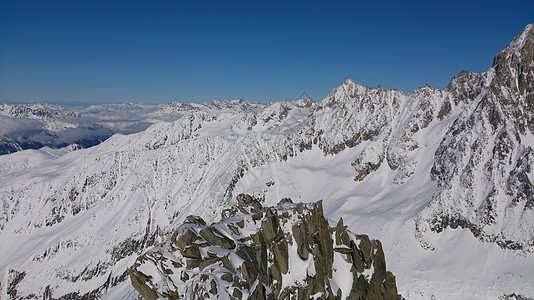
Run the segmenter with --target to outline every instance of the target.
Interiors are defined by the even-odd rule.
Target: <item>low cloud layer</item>
[[[182,116],[181,112],[170,109],[166,112],[162,106],[129,103],[121,104],[98,105],[88,106],[64,106],[43,104],[21,105],[14,105],[0,104],[0,155],[30,148],[36,149],[45,146],[56,148],[64,147],[71,144],[77,144],[83,147],[90,147],[100,143],[116,133],[125,134],[130,134],[143,131],[157,121],[174,121]],[[46,128],[54,128],[52,133]]]
[[[55,148],[62,147],[75,143],[85,147],[93,146],[110,137],[113,133],[110,129],[100,125],[90,124],[83,124],[79,127],[75,128],[68,128],[54,135],[49,132],[45,129],[45,125],[42,121],[33,119],[18,118],[6,116],[0,116],[0,138],[13,141],[19,144],[23,148],[39,148],[43,146],[47,146]]]
[[[30,136],[32,132],[44,130],[44,123],[41,121],[33,119],[19,118],[12,117],[8,116],[4,116],[0,115],[0,136],[22,136],[30,134]]]

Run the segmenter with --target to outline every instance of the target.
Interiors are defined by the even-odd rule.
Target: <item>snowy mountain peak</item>
[[[512,53],[516,52],[518,53],[527,52],[531,54],[534,50],[532,46],[534,42],[534,24],[529,24],[516,36],[512,40],[507,46],[501,53]],[[532,62],[532,56],[530,56],[530,62]],[[498,55],[499,56],[500,52]],[[529,57],[524,57],[527,58]]]
[[[441,232],[448,227],[455,228],[460,227],[468,229],[476,236],[483,240],[495,242],[504,248],[515,249],[531,249],[534,244],[534,234],[529,228],[533,227],[534,205],[534,186],[530,180],[534,161],[534,151],[532,147],[532,134],[534,127],[534,26],[529,25],[502,51],[496,55],[494,66],[486,72],[478,74],[464,71],[454,78],[446,89],[455,103],[463,107],[458,116],[443,138],[435,153],[435,160],[431,172],[432,179],[438,184],[439,190],[434,199],[419,216],[417,230],[421,237],[427,232],[427,224],[433,232]],[[429,239],[421,238],[423,245]]]
[[[370,88],[355,82],[351,79],[348,79],[342,83],[339,88],[340,88],[346,91],[351,91],[353,96],[357,96],[357,95],[365,93],[366,91],[370,89]]]
[[[507,47],[495,56],[493,66],[498,70],[506,66],[519,67],[532,66],[534,63],[534,24],[528,24],[507,46]]]
[[[250,103],[250,101],[237,98],[235,99],[233,99],[229,101],[232,104],[245,104],[249,105]]]
[[[316,104],[317,102],[312,99],[308,97],[307,98],[301,99],[296,100],[292,102],[295,106],[305,108],[310,107]]]
[[[490,85],[491,91],[496,97],[501,106],[502,114],[508,115],[510,119],[516,126],[520,134],[526,134],[526,127],[533,133],[534,131],[534,24],[529,24],[510,42],[506,48],[495,56],[494,65],[490,71],[494,70],[495,76]]]
[[[365,98],[373,90],[377,92],[384,91],[383,89],[371,88],[365,86],[360,84],[355,83],[352,79],[347,79],[340,85],[332,90],[327,97],[320,102],[319,109],[323,107],[328,107],[332,108],[342,106],[344,102],[357,100],[358,99]]]

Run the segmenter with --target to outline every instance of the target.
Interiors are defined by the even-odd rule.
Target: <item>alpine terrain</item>
[[[171,103],[159,112],[181,111],[171,122],[157,121],[145,130],[129,135],[116,134],[94,147],[28,150],[0,156],[0,299],[137,299],[141,294],[149,299],[164,296],[231,296],[264,295],[351,296],[361,290],[397,298],[397,293],[408,299],[534,299],[534,66],[534,24],[529,24],[495,58],[492,66],[485,73],[460,72],[443,91],[426,85],[408,94],[400,91],[366,87],[347,79],[319,103],[307,98],[264,105],[223,102],[200,109],[181,109],[189,104]],[[302,252],[300,239],[308,239],[308,256]],[[242,258],[255,250],[258,256],[247,261]],[[357,257],[366,263],[357,265],[355,253],[368,253]],[[277,225],[268,231],[263,227],[273,224],[276,215]],[[244,201],[245,194],[262,201]]]

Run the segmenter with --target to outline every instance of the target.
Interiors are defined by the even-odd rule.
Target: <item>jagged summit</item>
[[[350,92],[348,95],[355,97],[359,95],[364,94],[369,90],[374,88],[372,88],[361,84],[356,83],[353,79],[347,79],[337,88],[332,91],[332,92],[340,90]]]
[[[522,83],[527,84],[521,79],[531,79],[526,77],[529,73],[533,72],[534,66],[534,24],[528,24],[508,45],[505,49],[500,52],[495,56],[492,68],[495,68],[498,78],[499,74],[503,77],[511,77],[520,81],[517,87],[521,92],[525,92],[525,86],[520,84]]]
[[[302,107],[305,108],[310,107],[318,103],[309,97],[305,97],[307,98],[299,99],[298,99],[292,102],[292,103],[298,107]]]
[[[491,83],[490,87],[492,92],[496,96],[497,100],[502,106],[502,113],[510,115],[511,120],[515,125],[520,134],[527,134],[526,128],[530,129],[530,133],[534,133],[534,24],[528,24],[508,45],[505,49],[497,54],[494,60],[494,64],[495,76]]]
[[[517,36],[513,38],[511,42],[507,46],[507,47],[496,55],[494,61],[493,66],[499,68],[503,61],[503,59],[510,59],[512,55],[517,56],[514,58],[526,64],[533,64],[534,44],[534,24],[528,24]]]
[[[324,108],[322,107],[337,108],[344,107],[347,102],[362,101],[368,102],[370,97],[375,98],[372,102],[376,101],[380,101],[385,100],[381,97],[373,97],[376,95],[382,95],[394,93],[400,95],[403,93],[395,90],[388,90],[380,88],[374,88],[359,84],[355,82],[351,79],[347,79],[337,87],[333,89],[326,98],[319,102],[318,110]]]
[[[534,233],[528,229],[533,225],[534,189],[531,175],[534,156],[532,133],[534,129],[534,26],[530,23],[505,49],[496,55],[494,66],[486,72],[477,74],[465,71],[454,77],[446,90],[457,105],[462,107],[453,125],[444,136],[437,150],[431,174],[432,178],[438,185],[440,191],[418,218],[418,231],[423,235],[425,224],[429,225],[431,231],[440,232],[448,227],[454,228],[458,227],[467,228],[476,236],[484,240],[495,242],[503,247],[513,249],[533,248],[534,242]]]
[[[455,86],[461,85],[462,81],[475,82],[480,82],[480,86],[486,85],[495,77],[515,78],[517,82],[516,86],[519,92],[532,91],[526,87],[531,86],[533,82],[531,75],[534,63],[534,24],[528,24],[507,46],[507,47],[495,55],[494,61],[492,67],[487,72],[479,74],[464,70],[454,77],[445,90],[453,90]],[[331,91],[329,95],[322,101],[329,106],[334,106],[338,100],[363,96],[374,90],[385,90],[380,85],[376,88],[370,87],[357,83],[352,79],[347,79]],[[413,92],[430,87],[427,83],[426,85]],[[492,69],[496,70],[496,74],[494,74]],[[390,91],[397,91],[395,88]],[[497,83],[502,85],[502,82]]]

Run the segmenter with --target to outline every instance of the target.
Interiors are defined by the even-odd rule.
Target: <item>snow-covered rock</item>
[[[370,239],[365,235],[356,235],[346,229],[341,218],[336,226],[330,226],[324,216],[321,202],[306,204],[294,204],[287,197],[275,207],[263,207],[260,202],[249,195],[239,194],[237,206],[223,212],[222,221],[208,225],[201,217],[189,216],[184,224],[177,229],[169,240],[153,248],[138,258],[130,271],[130,278],[134,287],[147,299],[167,298],[172,299],[323,299],[402,299],[397,293],[395,278],[391,272],[386,271],[386,264],[380,241]]]

